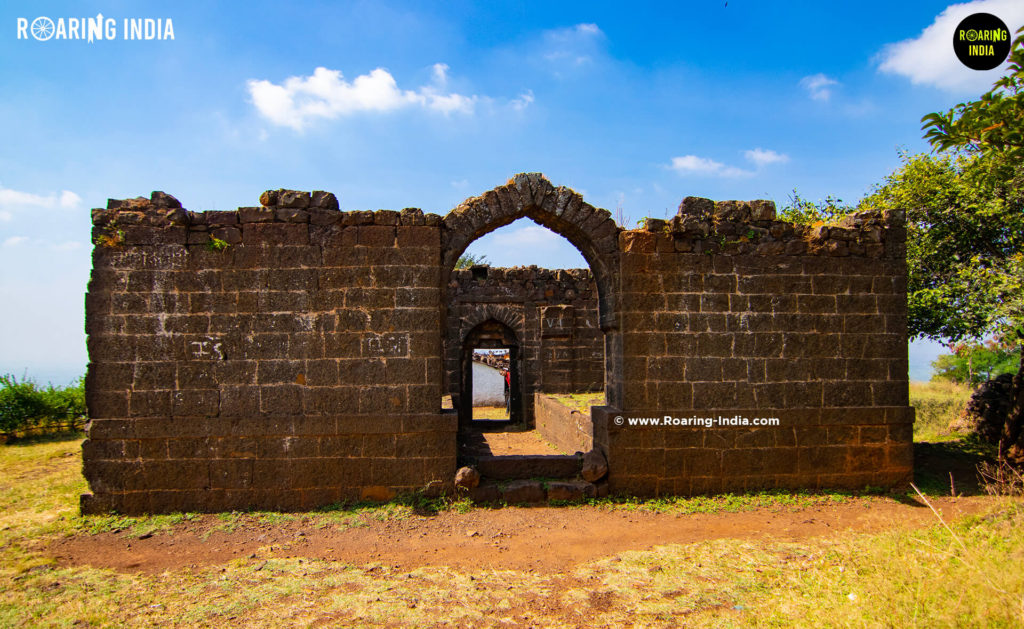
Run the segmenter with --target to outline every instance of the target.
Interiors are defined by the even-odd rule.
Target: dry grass
[[[914,428],[914,440],[931,442],[955,439],[964,436],[950,431],[949,424],[960,415],[969,400],[972,390],[969,386],[945,382],[910,382],[910,403],[916,410],[916,418]]]
[[[605,404],[605,396],[603,392],[588,392],[586,393],[558,394],[548,394],[553,398],[562,404],[568,407],[589,414],[591,406],[600,406]]]
[[[922,530],[867,535],[845,534],[799,542],[724,540],[630,552],[583,565],[567,573],[546,575],[520,571],[462,570],[435,567],[404,571],[381,565],[350,566],[339,562],[303,559],[240,559],[200,569],[170,570],[158,575],[124,574],[105,569],[56,567],[46,559],[43,548],[49,538],[111,527],[113,519],[76,516],[77,494],[82,491],[78,440],[0,447],[2,525],[0,535],[0,626],[275,626],[279,625],[498,626],[815,626],[1021,626],[1024,589],[1024,510],[1018,500],[994,498],[992,513]],[[120,519],[117,526],[170,526],[189,515]],[[318,518],[284,514],[223,514],[224,527],[245,526],[249,518]],[[365,517],[401,517],[402,504],[366,511]]]
[[[508,420],[509,416],[504,406],[473,406],[473,420],[480,420],[485,419],[488,420]]]

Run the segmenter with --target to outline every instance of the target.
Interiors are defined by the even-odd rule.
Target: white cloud
[[[46,195],[42,195],[6,188],[0,186],[0,220],[9,221],[13,215],[11,210],[19,210],[28,208],[47,209],[74,209],[78,207],[83,199],[72,191],[66,190],[59,193],[53,193]]]
[[[829,77],[822,73],[806,76],[801,79],[800,84],[809,94],[812,99],[825,101],[829,100],[832,94],[831,87],[839,85],[838,81]]]
[[[59,204],[61,208],[72,209],[78,206],[82,200],[78,195],[70,191],[66,190],[61,193]]]
[[[512,100],[510,104],[513,109],[517,111],[522,111],[535,101],[532,90],[528,90],[517,98]]]
[[[442,63],[437,63],[432,66],[432,71],[436,85],[443,87],[447,82],[447,72],[449,69],[449,65]]]
[[[23,236],[13,236],[4,240],[2,244],[3,247],[14,247],[24,243],[28,241],[28,238]]]
[[[603,31],[594,23],[581,23],[571,27],[549,30],[544,33],[543,40],[543,57],[550,65],[554,66],[556,75],[560,76],[562,72],[571,70],[591,63],[601,53],[604,37]]]
[[[537,225],[528,225],[521,228],[494,233],[493,244],[497,246],[511,248],[552,247],[559,245],[563,238],[559,235],[544,227]]]
[[[319,67],[315,69],[313,75],[305,77],[289,77],[281,85],[265,80],[248,80],[248,88],[253,103],[262,115],[275,124],[301,130],[316,118],[332,119],[360,112],[387,112],[408,107],[418,107],[447,114],[456,113],[472,114],[479,97],[446,92],[448,65],[436,63],[432,68],[434,83],[415,90],[401,90],[395,79],[386,69],[378,68],[349,82],[344,79],[340,71]]]
[[[906,77],[915,85],[928,85],[956,93],[974,94],[987,90],[1004,72],[1005,66],[988,71],[978,71],[967,68],[957,58],[952,47],[953,32],[962,19],[974,13],[983,12],[996,15],[1007,24],[1012,35],[1024,22],[1024,4],[1019,0],[979,0],[974,2],[950,5],[941,13],[917,37],[886,45],[876,57],[879,71]]]
[[[725,165],[708,158],[704,158],[694,155],[686,155],[672,158],[670,167],[678,172],[685,174],[719,174]]]
[[[784,163],[790,161],[787,155],[778,153],[773,150],[760,149],[759,147],[754,149],[745,151],[744,155],[747,159],[755,164],[758,168],[775,163]]]
[[[754,164],[756,170],[749,170],[724,164],[709,158],[692,155],[688,155],[672,158],[669,168],[683,175],[712,176],[727,178],[745,177],[754,175],[765,166],[777,163],[784,163],[790,160],[788,156],[769,149],[755,148],[744,152],[745,158]]]

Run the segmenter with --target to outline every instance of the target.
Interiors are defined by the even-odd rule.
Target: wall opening
[[[463,340],[461,364],[461,391],[459,407],[460,424],[494,427],[523,423],[520,343],[514,331],[501,322],[491,319],[476,325]],[[506,372],[508,385],[506,397]]]
[[[593,273],[575,245],[549,228],[522,218],[483,236],[465,254],[474,263],[452,270],[447,288],[445,356],[448,391],[463,423],[497,415],[493,405],[479,404],[480,377],[494,379],[494,374],[483,367],[479,352],[503,350],[514,356],[509,374],[510,386],[509,427],[516,430],[535,426],[535,393],[597,393],[602,399],[590,396],[597,404],[605,404],[605,334],[600,325],[599,293]],[[518,338],[516,346],[500,338],[496,326],[502,326],[504,335]],[[507,266],[490,266],[491,256]],[[558,263],[584,268],[558,268]],[[495,329],[482,333],[486,324]],[[475,351],[477,367],[471,368]],[[542,269],[536,262],[552,268]]]
[[[472,381],[471,387],[473,394],[472,401],[474,421],[500,422],[511,420],[511,391],[510,348],[500,347],[492,349],[474,349],[469,377]]]
[[[536,430],[536,406],[544,393],[592,392],[588,403],[619,408],[622,398],[622,341],[617,312],[619,227],[606,210],[595,208],[570,188],[556,187],[539,174],[520,174],[501,186],[463,202],[443,218],[441,267],[444,394],[449,394],[463,428],[475,423],[472,412],[472,379],[467,368],[474,345],[463,342],[476,327],[491,320],[508,327],[519,341],[516,348],[509,347],[511,366],[511,411],[504,438],[511,444],[518,440],[511,432]],[[563,260],[552,260],[549,255],[560,246],[570,254]],[[468,452],[460,444],[460,455]]]

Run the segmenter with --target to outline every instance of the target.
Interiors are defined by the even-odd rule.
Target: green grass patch
[[[681,515],[738,512],[765,508],[772,509],[788,509],[797,510],[815,506],[844,503],[855,497],[875,495],[882,491],[869,488],[863,492],[821,491],[822,492],[771,490],[740,494],[721,494],[708,496],[641,498],[629,496],[613,496],[605,498],[590,499],[578,504],[582,506],[598,507],[612,510],[643,511],[657,513],[669,513]]]
[[[547,394],[552,398],[564,405],[572,409],[577,410],[583,413],[589,413],[591,406],[601,406],[605,404],[605,396],[603,392],[587,392],[583,393],[559,394]]]

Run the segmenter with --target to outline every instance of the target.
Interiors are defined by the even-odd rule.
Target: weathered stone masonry
[[[444,351],[448,393],[452,394],[455,408],[459,408],[461,373],[466,367],[466,339],[481,322],[496,321],[509,328],[518,344],[517,365],[524,422],[532,426],[534,394],[538,392],[563,392],[602,391],[604,384],[604,336],[599,326],[597,288],[588,269],[554,270],[529,267],[508,269],[479,266],[453,272],[450,278]]]
[[[641,494],[692,493],[760,487],[855,487],[896,484],[910,478],[912,410],[907,403],[905,232],[899,215],[859,214],[839,226],[806,228],[775,221],[773,204],[686,199],[671,222],[648,220],[644,229],[624,231],[568,188],[556,188],[538,175],[518,175],[507,184],[464,203],[443,218],[418,211],[341,212],[331,194],[270,191],[260,198],[262,206],[229,212],[189,213],[168,195],[118,202],[94,213],[94,267],[86,302],[90,360],[86,394],[92,420],[84,452],[84,470],[92,492],[83,497],[83,511],[145,512],[261,508],[304,509],[348,499],[387,497],[397,492],[449,485],[455,472],[457,415],[439,410],[441,394],[452,390],[450,361],[462,271],[452,272],[456,259],[475,238],[525,215],[567,237],[588,260],[596,288],[607,406],[592,409],[593,443],[608,457],[610,490]],[[778,428],[663,428],[617,425],[615,416],[779,416]]]

